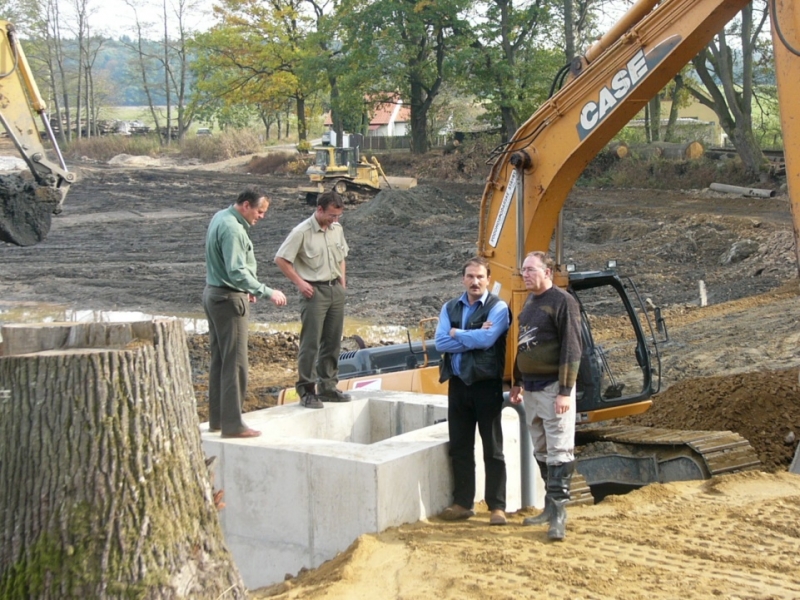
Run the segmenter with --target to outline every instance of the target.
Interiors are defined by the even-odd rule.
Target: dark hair
[[[540,251],[532,251],[527,254],[525,258],[532,257],[537,257],[545,268],[549,269],[552,271],[554,267],[554,262],[548,253]]]
[[[334,208],[344,208],[344,202],[341,196],[334,190],[332,190],[321,194],[317,197],[317,206],[322,207],[324,211],[330,206]]]
[[[246,202],[251,206],[257,206],[261,197],[269,201],[269,197],[264,189],[254,186],[248,186],[239,194],[235,202],[236,205],[241,205]]]
[[[481,257],[474,257],[465,262],[462,268],[462,277],[465,276],[467,267],[471,265],[481,266],[485,268],[488,276],[491,274],[489,264],[487,260]]]

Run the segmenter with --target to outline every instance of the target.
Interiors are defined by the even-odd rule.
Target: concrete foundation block
[[[448,454],[447,397],[376,390],[353,392],[354,400],[348,403],[326,403],[324,410],[305,409],[296,404],[275,407],[247,414],[248,425],[263,432],[261,437],[241,440],[221,438],[218,433],[209,433],[205,424],[201,429],[205,454],[219,457],[215,469],[215,487],[225,491],[225,508],[219,513],[225,538],[247,586],[252,589],[282,581],[287,573],[294,575],[303,567],[314,568],[345,550],[360,535],[435,516],[452,502],[452,473]],[[516,510],[520,505],[519,420],[514,410],[503,411],[504,452],[508,468],[507,510]],[[483,498],[484,482],[481,440],[476,434],[476,502]]]

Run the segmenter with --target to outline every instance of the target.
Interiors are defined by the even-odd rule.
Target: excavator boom
[[[46,109],[13,25],[5,21],[0,21],[0,121],[21,156],[29,167],[32,179],[16,175],[0,175],[0,240],[22,246],[32,245],[44,239],[49,232],[52,214],[57,214],[60,210],[70,184],[74,181],[74,175],[68,171],[53,135]],[[35,115],[39,115],[41,123],[57,157],[56,162],[50,160],[43,145]]]
[[[501,286],[500,295],[517,315],[528,295],[519,270],[528,251],[548,251],[565,201],[581,172],[604,146],[747,4],[746,0],[639,0],[615,27],[571,65],[569,82],[540,108],[497,153],[482,198],[478,250],[490,263],[493,280]],[[787,166],[796,240],[800,231],[800,148],[800,112],[796,100],[800,85],[800,9],[791,0],[770,0]],[[557,283],[565,287],[568,281],[557,236],[556,243]],[[513,357],[516,332],[509,334],[509,355]]]

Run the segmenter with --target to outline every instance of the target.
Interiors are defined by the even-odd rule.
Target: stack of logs
[[[660,158],[678,160],[694,160],[704,156],[705,149],[702,143],[695,141],[684,143],[676,143],[658,142],[647,144],[628,145],[626,142],[613,141],[605,147],[601,154],[618,159],[623,159],[629,157],[641,159]]]

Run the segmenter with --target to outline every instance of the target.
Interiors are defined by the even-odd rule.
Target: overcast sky
[[[134,10],[123,0],[91,0],[92,12],[89,22],[95,33],[103,33],[114,38],[124,35],[133,35],[135,31],[135,21]],[[190,29],[197,30],[203,30],[209,28],[213,23],[211,12],[212,0],[196,0],[196,6],[187,11],[187,23]],[[163,3],[159,0],[136,0],[135,5],[140,21],[144,23],[156,24],[160,35],[161,17],[163,13]],[[170,18],[177,29],[177,19],[171,11]],[[170,0],[167,0],[169,6]]]

